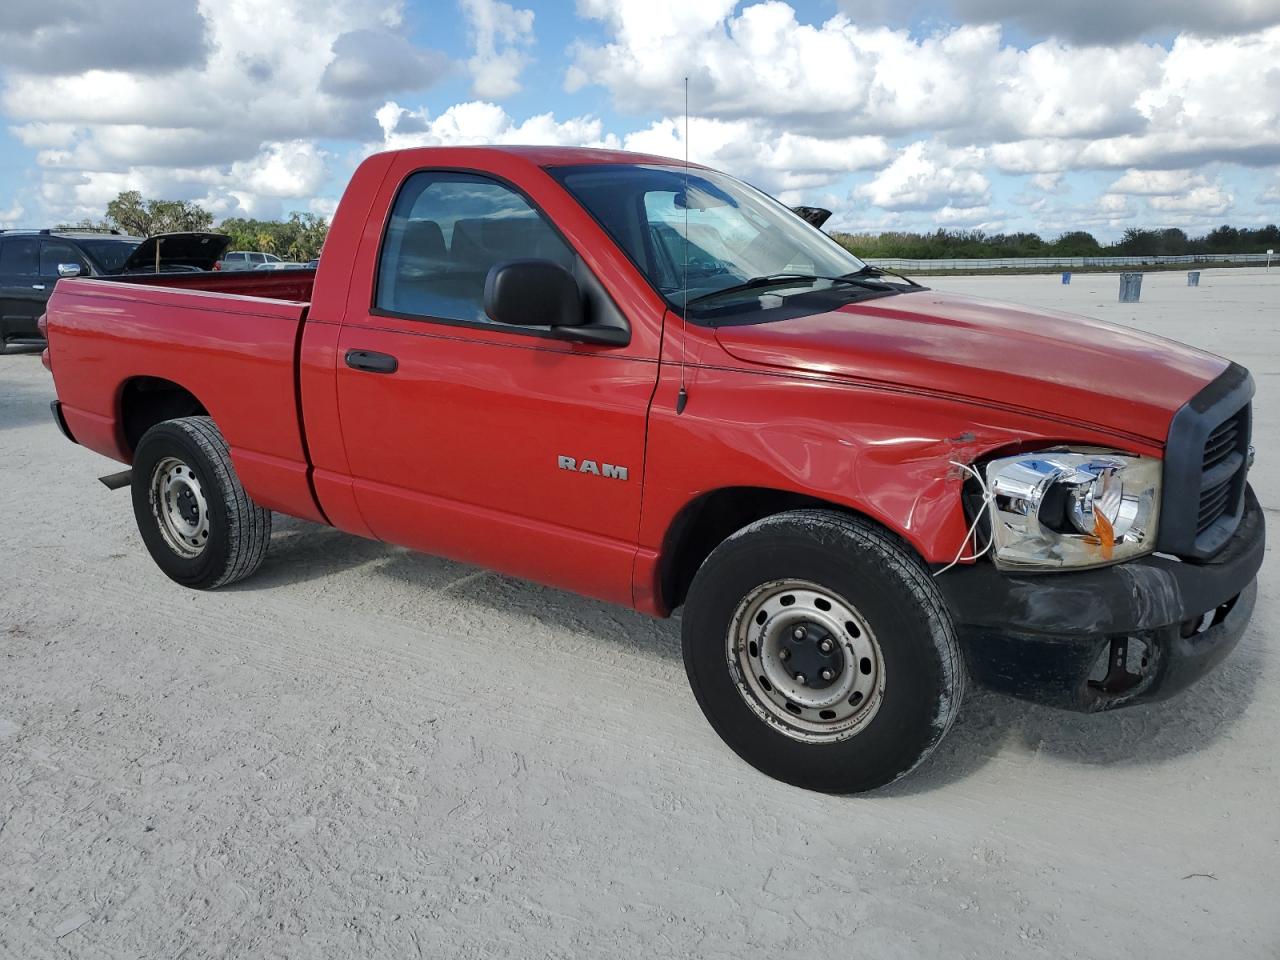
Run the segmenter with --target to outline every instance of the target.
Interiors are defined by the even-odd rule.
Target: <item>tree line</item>
[[[990,234],[980,230],[938,230],[932,233],[888,232],[872,235],[833,233],[834,238],[859,257],[921,259],[1124,256],[1180,256],[1198,254],[1264,253],[1269,249],[1280,249],[1280,227],[1242,228],[1225,225],[1193,238],[1180,228],[1154,229],[1128,228],[1119,240],[1105,245],[1087,231],[1070,231],[1048,241],[1035,233]]]
[[[860,257],[923,259],[1121,256],[1178,256],[1202,253],[1263,253],[1269,249],[1280,249],[1280,227],[1242,228],[1224,225],[1195,238],[1178,228],[1156,229],[1128,228],[1120,239],[1105,245],[1087,231],[1069,231],[1049,240],[1030,232],[992,234],[979,230],[938,230],[932,233],[888,232],[877,234],[832,233],[836,240]],[[137,191],[126,191],[107,204],[104,218],[60,227],[67,228],[116,229],[131,235],[145,237],[162,233],[214,230],[214,215],[191,201],[146,199]],[[302,262],[318,257],[328,231],[328,222],[314,214],[292,213],[286,221],[228,218],[217,224],[216,230],[231,237],[231,248],[273,253],[285,259]]]
[[[58,229],[75,229],[116,230],[132,236],[147,237],[165,233],[214,231],[231,236],[231,249],[273,253],[288,261],[305,262],[319,256],[327,234],[328,222],[315,214],[291,213],[287,220],[261,220],[245,218],[226,218],[214,226],[214,215],[193,202],[144,198],[139,191],[125,191],[108,203],[103,219],[88,218],[77,223],[61,225]]]

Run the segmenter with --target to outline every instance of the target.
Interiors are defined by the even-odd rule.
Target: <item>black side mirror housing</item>
[[[518,259],[496,263],[486,275],[483,304],[485,312],[490,319],[503,324],[554,328],[563,327],[581,327],[585,322],[581,290],[575,278],[561,265],[547,259]]]
[[[813,206],[798,206],[791,209],[798,215],[812,225],[820,229],[823,225],[832,215],[832,211],[827,209]]]

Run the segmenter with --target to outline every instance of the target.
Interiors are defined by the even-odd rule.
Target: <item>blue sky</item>
[[[580,0],[576,3],[443,0],[47,0],[41,4],[5,4],[0,17],[0,224],[33,226],[97,216],[119,190],[200,201],[219,217],[331,211],[354,164],[372,151],[415,144],[550,142],[621,147],[679,156],[682,77],[691,77],[690,154],[794,202],[834,208],[833,226],[855,230],[970,228],[1056,233],[1079,228],[1112,238],[1129,226],[1180,226],[1194,233],[1221,223],[1260,224],[1280,221],[1280,0],[1150,0],[1140,5],[1091,0],[1055,5],[1012,0]]]

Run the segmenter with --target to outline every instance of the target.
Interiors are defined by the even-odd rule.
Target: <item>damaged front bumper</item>
[[[1256,577],[1264,554],[1265,530],[1262,508],[1249,488],[1240,524],[1229,543],[1207,563],[1189,563],[1154,555],[1101,569],[1034,575],[1004,573],[988,562],[951,570],[937,581],[951,607],[970,675],[977,683],[1022,698],[1079,711],[1093,712],[1163,698],[1184,689],[1216,666],[1234,647],[1252,616],[1256,595]]]

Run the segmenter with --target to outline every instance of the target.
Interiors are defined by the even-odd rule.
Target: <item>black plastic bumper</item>
[[[937,580],[953,612],[970,674],[980,684],[1023,698],[1075,710],[1092,712],[1163,698],[1188,686],[1218,664],[1234,647],[1252,615],[1256,596],[1256,578],[1266,546],[1263,511],[1249,488],[1240,524],[1228,544],[1209,562],[1191,563],[1155,556],[1089,571],[1032,575],[1008,574],[987,563],[954,569]]]

